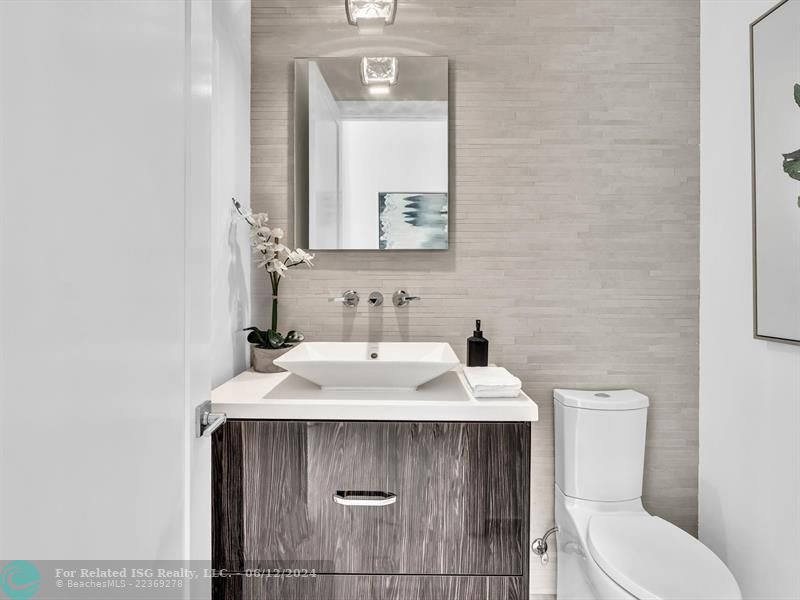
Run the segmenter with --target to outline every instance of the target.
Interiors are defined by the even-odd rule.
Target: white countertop
[[[419,387],[417,391],[323,391],[316,385],[290,373],[259,373],[252,371],[243,372],[212,391],[212,411],[225,413],[229,419],[403,421],[443,421],[532,422],[538,420],[538,405],[524,393],[515,398],[497,398],[475,399],[469,391],[460,369],[455,369]]]

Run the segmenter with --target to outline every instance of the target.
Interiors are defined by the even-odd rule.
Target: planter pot
[[[276,373],[285,371],[286,370],[273,364],[273,361],[292,349],[292,347],[273,349],[260,348],[256,346],[251,346],[251,351],[250,355],[251,365],[254,371],[265,373]]]

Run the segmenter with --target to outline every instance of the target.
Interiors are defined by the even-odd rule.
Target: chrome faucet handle
[[[404,290],[398,290],[393,293],[392,300],[395,307],[403,307],[407,305],[412,301],[422,299],[418,296],[414,296],[410,295]]]
[[[344,292],[341,297],[329,298],[329,302],[339,302],[343,304],[343,306],[354,308],[358,305],[360,299],[358,293],[353,290],[348,290]]]

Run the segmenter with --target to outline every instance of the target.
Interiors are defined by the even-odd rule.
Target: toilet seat
[[[664,520],[646,513],[597,514],[589,520],[588,545],[593,558],[600,568],[623,589],[640,600],[737,600],[742,597],[735,579],[719,558],[698,540]]]

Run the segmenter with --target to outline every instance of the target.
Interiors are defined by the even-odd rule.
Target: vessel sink
[[[385,342],[377,343],[355,342],[304,342],[275,360],[275,364],[320,386],[324,390],[412,390],[458,366],[459,360],[449,344],[433,342]]]

